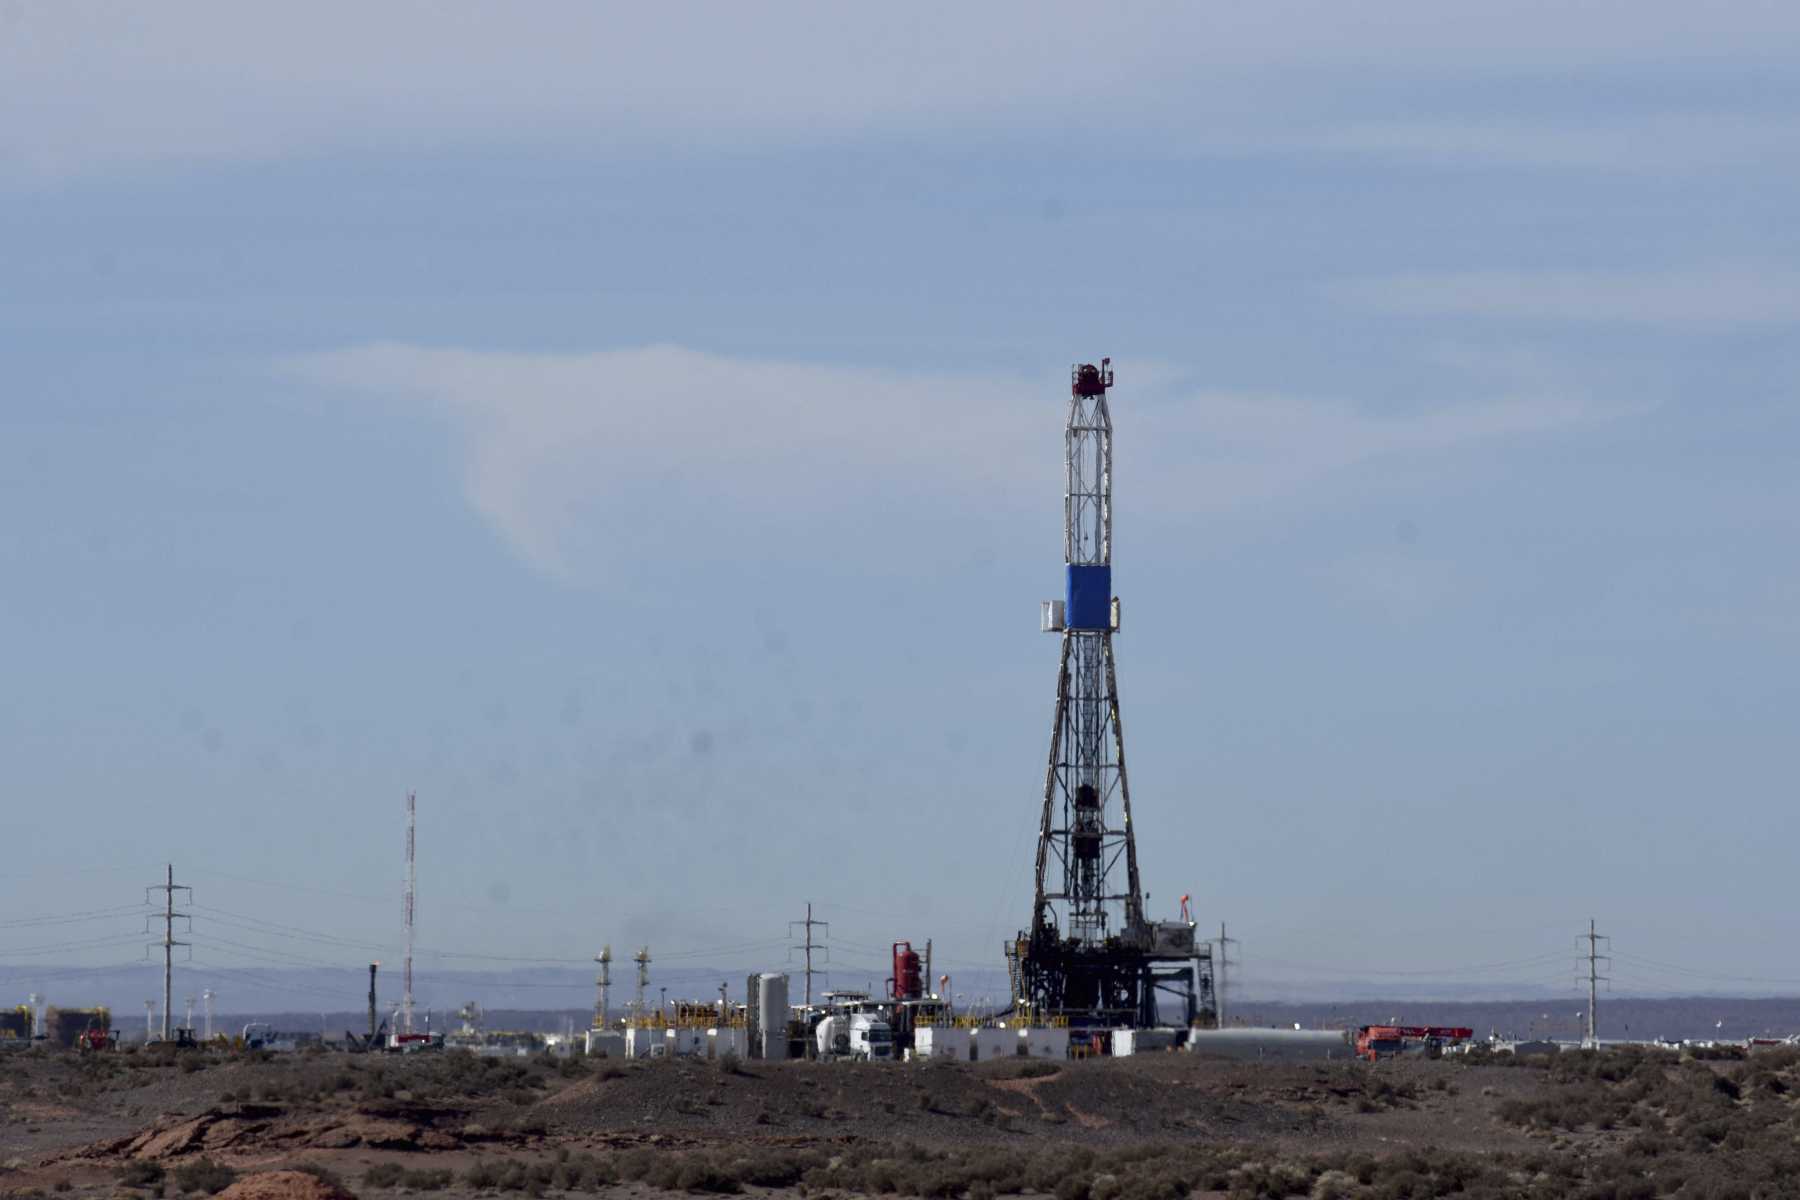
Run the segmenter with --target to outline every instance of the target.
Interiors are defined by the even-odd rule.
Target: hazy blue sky
[[[1788,3],[1319,3],[967,6],[472,4],[108,4],[0,3],[0,618],[4,913],[21,921],[134,903],[170,857],[220,922],[194,924],[205,962],[357,961],[398,939],[402,795],[420,793],[420,944],[461,954],[582,959],[604,941],[768,966],[809,898],[852,948],[932,936],[947,963],[997,965],[999,940],[1024,921],[1056,655],[1036,610],[1060,583],[1060,433],[1070,361],[1114,357],[1120,681],[1150,906],[1232,923],[1248,982],[1305,975],[1556,982],[1590,913],[1617,938],[1619,988],[1794,988],[1795,712],[1799,703],[1800,9]],[[139,955],[132,917],[0,929],[0,961],[117,962]],[[342,947],[251,931],[245,916],[357,941]]]

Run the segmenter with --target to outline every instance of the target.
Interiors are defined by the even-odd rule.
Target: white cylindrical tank
[[[788,1058],[787,1024],[789,1015],[788,976],[777,973],[764,973],[758,977],[758,1013],[760,1024],[761,1058],[779,1060]]]
[[[1191,1052],[1219,1058],[1278,1061],[1345,1059],[1355,1057],[1350,1033],[1340,1030],[1313,1030],[1228,1028],[1212,1030],[1193,1030],[1188,1034],[1187,1049]]]
[[[850,1018],[844,1015],[835,1014],[823,1018],[815,1028],[814,1033],[816,1050],[819,1058],[828,1058],[850,1054]]]

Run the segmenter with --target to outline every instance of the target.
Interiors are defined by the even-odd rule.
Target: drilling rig
[[[1120,606],[1111,589],[1113,428],[1107,396],[1114,378],[1110,360],[1073,366],[1065,438],[1065,597],[1043,604],[1041,629],[1060,635],[1061,653],[1036,855],[1035,890],[1031,926],[1006,947],[1016,1011],[1032,1020],[1065,1023],[1074,1028],[1152,1026],[1164,1019],[1158,996],[1173,999],[1185,1024],[1210,1024],[1215,1014],[1210,945],[1197,941],[1192,921],[1149,921],[1140,884],[1112,641],[1120,626]]]

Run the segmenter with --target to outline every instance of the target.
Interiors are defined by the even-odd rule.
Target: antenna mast
[[[404,922],[403,990],[401,1010],[401,1031],[409,1034],[413,1032],[414,997],[413,992],[413,968],[416,880],[415,837],[416,809],[416,793],[409,791],[406,798],[406,812]]]

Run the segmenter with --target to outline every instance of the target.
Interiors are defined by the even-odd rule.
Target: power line
[[[0,956],[9,957],[26,956],[45,953],[59,953],[72,950],[78,950],[110,945],[141,941],[142,933],[126,933],[81,941],[57,943],[9,950],[0,951]]]
[[[131,961],[94,966],[72,967],[50,972],[34,972],[14,974],[0,979],[0,983],[11,984],[21,982],[29,982],[34,985],[45,982],[96,975],[107,972],[133,970],[143,966],[143,960],[139,958]],[[137,942],[140,935],[131,935],[130,941]]]
[[[1800,984],[1800,978],[1749,976],[1710,972],[1663,962],[1620,951],[1616,956],[1625,962],[1700,978],[1726,981],[1780,984]]]
[[[1258,961],[1265,964],[1290,968],[1340,978],[1355,978],[1363,976],[1402,977],[1428,977],[1448,975],[1481,973],[1487,971],[1524,967],[1559,960],[1566,962],[1565,952],[1556,952],[1519,960],[1459,966],[1403,970],[1384,970],[1369,968],[1344,969],[1259,956]]]
[[[0,921],[0,929],[38,927],[79,923],[107,919],[122,915],[142,913],[145,905],[133,904],[61,915]]]
[[[271,921],[211,906],[194,904],[195,909],[226,925],[295,940],[313,941],[323,945],[364,951],[385,952],[393,949],[392,945],[352,940],[288,924]],[[443,958],[535,964],[586,966],[591,964],[591,958],[567,958],[556,956],[499,955],[422,947],[417,950],[418,955]],[[678,960],[779,948],[787,944],[783,939],[766,940],[686,950],[658,956]]]
[[[273,991],[298,991],[342,999],[343,993],[336,990],[287,980],[272,979],[252,968],[228,966],[194,959],[191,966],[207,969],[195,972],[201,979],[219,982],[246,981]],[[222,972],[226,974],[214,974],[209,972]]]
[[[268,951],[228,939],[197,936],[192,944],[208,950],[217,950],[227,954],[236,953],[284,966],[354,969],[351,965],[273,951]]]

